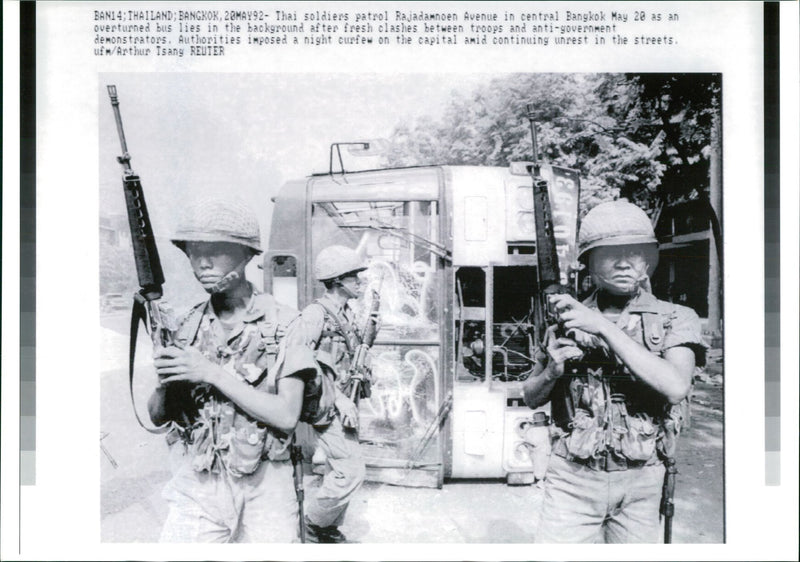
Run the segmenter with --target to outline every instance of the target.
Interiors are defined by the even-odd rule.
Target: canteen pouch
[[[201,412],[201,421],[193,432],[192,452],[193,456],[193,468],[197,471],[219,471],[219,466],[214,466],[217,457],[229,474],[239,477],[251,474],[258,469],[265,449],[268,434],[266,426],[250,420],[247,416],[237,411],[231,403],[220,403],[215,400],[208,400]]]
[[[603,430],[598,425],[595,419],[586,410],[578,409],[570,423],[571,431],[566,440],[565,445],[570,456],[579,459],[586,459],[597,456],[602,449],[603,445]]]
[[[267,427],[250,420],[245,416],[237,412],[233,412],[233,424],[230,432],[226,434],[229,448],[228,453],[225,457],[226,468],[231,475],[239,477],[251,474],[257,470],[260,465],[265,449],[267,437]]]

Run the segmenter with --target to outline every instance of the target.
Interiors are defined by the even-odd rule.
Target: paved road
[[[351,506],[343,531],[354,541],[365,543],[439,543],[530,543],[533,539],[531,530],[538,513],[542,492],[538,486],[512,487],[497,481],[447,481],[441,490],[405,488],[367,482]],[[125,364],[127,349],[127,319],[124,314],[103,318],[103,345],[108,355],[101,378],[102,408],[101,430],[108,433],[103,442],[119,467],[114,468],[106,457],[101,454],[101,532],[103,542],[156,542],[167,508],[159,493],[169,476],[166,464],[166,447],[161,436],[152,435],[139,428],[132,413],[128,394]],[[722,479],[722,387],[698,382],[693,399],[691,427],[683,434],[678,455],[679,471],[676,488],[676,514],[673,537],[675,543],[721,543],[723,539]],[[139,372],[136,387],[137,400],[142,408],[155,376],[147,367],[149,344],[144,339],[140,348]],[[306,479],[307,494],[313,494],[319,478],[309,474]]]

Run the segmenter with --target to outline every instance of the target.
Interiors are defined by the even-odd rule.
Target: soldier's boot
[[[347,540],[344,534],[335,526],[320,527],[311,523],[306,518],[305,522],[306,528],[306,540],[311,543],[346,543]]]

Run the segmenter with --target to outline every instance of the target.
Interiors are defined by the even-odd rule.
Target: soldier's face
[[[361,278],[358,273],[352,273],[340,278],[340,285],[347,294],[349,298],[358,298],[363,290],[363,286]]]
[[[196,278],[203,285],[204,289],[208,290],[215,286],[224,276],[235,270],[244,268],[245,262],[249,254],[246,248],[238,244],[223,242],[187,242],[186,247],[186,252],[188,256]]]
[[[653,262],[657,252],[655,245],[645,244],[635,244],[637,245],[603,246],[593,249],[589,257],[589,267],[593,282],[597,287],[614,294],[631,294],[637,291],[640,285],[649,274],[648,265]]]

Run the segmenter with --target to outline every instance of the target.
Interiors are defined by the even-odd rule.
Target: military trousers
[[[630,468],[626,470],[610,471],[596,470],[554,454],[550,458],[545,480],[545,488],[539,523],[535,535],[535,543],[658,543],[660,539],[659,509],[665,467],[660,464]]]
[[[173,477],[162,493],[170,508],[160,538],[160,542],[194,542],[289,543],[298,541],[299,513],[294,487],[292,466],[290,461],[263,461],[253,474],[239,477],[229,475],[224,469],[219,472],[195,471],[192,465],[192,458],[181,441],[171,445]]]
[[[317,493],[310,498],[305,509],[306,517],[311,524],[321,527],[338,526],[342,524],[350,501],[363,482],[366,472],[365,463],[361,454],[356,431],[344,429],[338,414],[328,427],[311,431],[312,446],[321,448],[326,457],[326,472]]]

